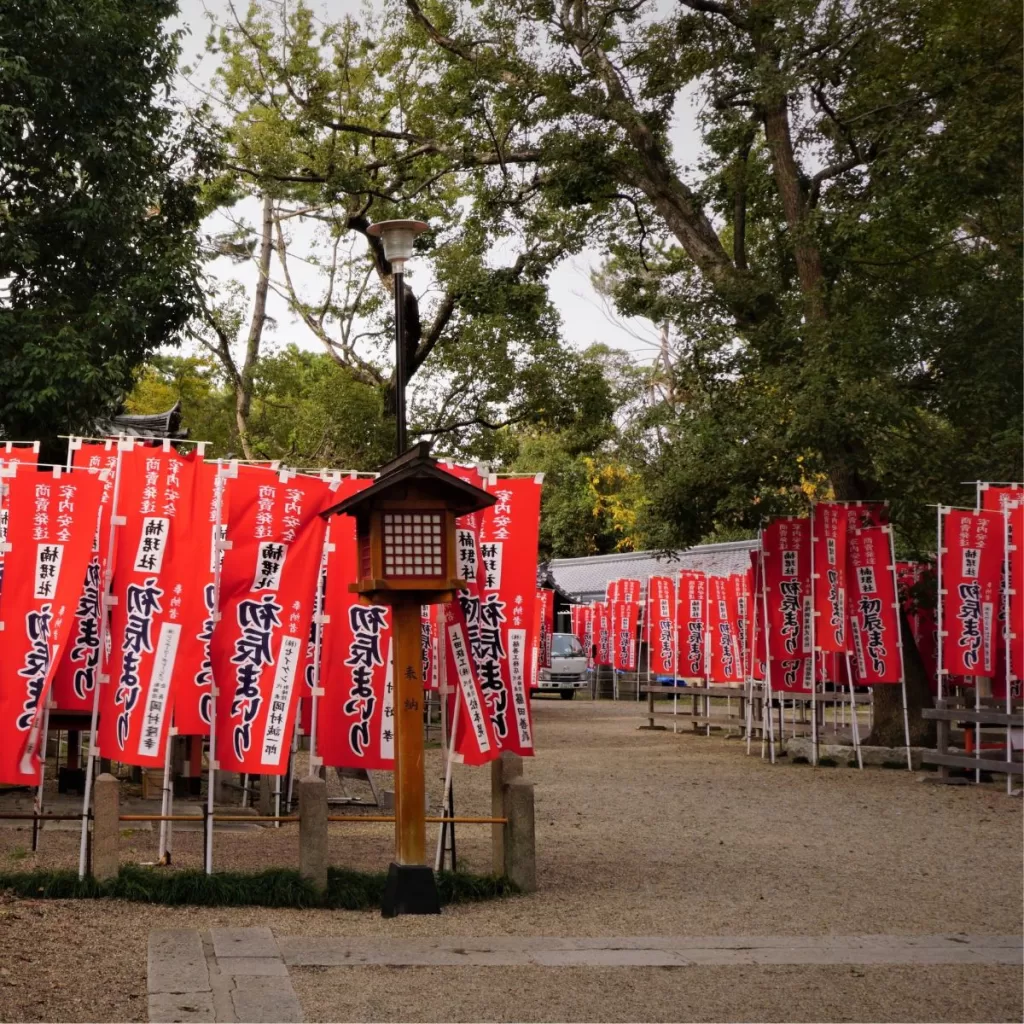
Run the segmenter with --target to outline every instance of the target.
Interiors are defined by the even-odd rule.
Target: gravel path
[[[136,1020],[145,1014],[145,956],[149,928],[269,925],[279,934],[414,935],[645,935],[939,933],[1018,934],[1021,930],[1022,802],[1007,798],[999,785],[977,788],[925,786],[907,772],[767,764],[745,754],[739,741],[635,729],[644,719],[639,705],[539,700],[534,703],[541,754],[526,766],[536,785],[539,892],[528,897],[446,910],[440,919],[383,920],[375,913],[241,909],[212,910],[78,902],[6,901],[0,904],[0,927],[5,953],[0,965],[0,1020]],[[1019,972],[1012,968],[934,974],[935,969],[861,968],[863,978],[832,969],[837,979],[849,978],[849,1012],[839,979],[830,991],[838,1001],[788,1005],[766,995],[797,977],[806,993],[815,993],[816,973],[810,970],[717,968],[723,1001],[699,1002],[697,975],[648,971],[650,1002],[630,1003],[613,970],[586,975],[588,996],[572,1014],[561,987],[576,973],[494,968],[480,992],[527,986],[535,1010],[510,1010],[524,1017],[602,1018],[993,1019],[1021,1016]],[[221,869],[297,864],[296,830],[290,827],[216,835],[215,865]],[[46,832],[40,855],[29,855],[30,833],[0,827],[0,870],[76,864],[77,834]],[[393,853],[390,826],[334,826],[331,840],[335,864],[380,869]],[[351,1018],[373,1018],[364,1001],[396,987],[374,979],[421,976],[424,987],[435,988],[430,970],[360,968]],[[489,772],[456,767],[456,812],[488,814]],[[465,826],[458,833],[460,862],[474,870],[489,870],[489,830]],[[154,860],[157,833],[138,831],[123,839],[124,860]],[[440,1018],[455,1014],[430,1001],[379,1010],[381,1017]],[[201,834],[175,835],[175,864],[195,867],[201,863]],[[294,980],[311,1018],[315,1017],[321,973],[309,971]],[[467,996],[463,1020],[499,1014]],[[432,789],[440,792],[440,751],[427,751]],[[728,1000],[735,984],[750,994],[746,1012]]]

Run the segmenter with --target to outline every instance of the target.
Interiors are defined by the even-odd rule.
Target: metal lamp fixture
[[[389,220],[370,225],[366,232],[371,236],[380,238],[386,259],[392,266],[394,278],[396,353],[396,455],[402,455],[406,449],[406,424],[405,401],[406,355],[403,344],[404,328],[404,270],[406,261],[412,257],[414,241],[417,235],[428,229],[428,223],[416,220]]]

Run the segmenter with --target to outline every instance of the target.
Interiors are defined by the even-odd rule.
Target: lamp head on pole
[[[396,272],[404,274],[404,263],[413,256],[413,244],[416,236],[427,230],[429,226],[426,222],[415,220],[389,220],[371,224],[366,231],[371,236],[381,238],[385,259],[392,264]]]

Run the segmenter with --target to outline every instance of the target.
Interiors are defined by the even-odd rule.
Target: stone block
[[[283,984],[279,979],[271,977],[250,977],[231,993],[237,1020],[259,1024],[264,1021],[273,1024],[301,1024],[304,1020],[302,1008],[290,983]]]
[[[491,804],[493,817],[505,817],[505,787],[511,780],[523,777],[523,758],[510,751],[503,751],[498,758],[491,761]],[[505,825],[494,823],[491,827],[492,835],[492,869],[497,874],[505,874]]]
[[[260,816],[270,816],[274,814],[274,794],[273,790],[274,786],[274,777],[267,775],[259,775],[258,806]]]
[[[320,892],[326,891],[328,868],[328,807],[326,782],[322,779],[310,776],[297,781],[299,804],[299,868],[301,876],[310,880]]]
[[[504,815],[507,820],[504,826],[504,873],[524,892],[533,892],[537,889],[536,870],[536,855],[534,785],[522,778],[517,778],[505,785]]]
[[[108,773],[103,773],[96,779],[93,789],[93,830],[92,875],[99,881],[105,881],[117,876],[119,869],[119,784],[117,778]]]
[[[180,1024],[210,1022],[216,1020],[213,1000],[210,992],[204,993],[163,993],[151,994],[148,998],[148,1021],[166,1024]]]
[[[225,957],[249,957],[254,958],[279,957],[280,953],[270,928],[266,927],[240,927],[236,928],[210,928],[210,935],[215,956],[219,959]]]
[[[150,932],[148,943],[148,990],[150,994],[161,993],[178,993],[210,991],[209,975],[200,934],[196,929],[155,929]]]
[[[906,767],[906,747],[889,747],[869,746],[861,744],[861,750],[864,766],[880,766],[899,763]],[[818,742],[818,757],[835,759],[841,767],[856,761],[856,751],[851,744],[833,744]],[[790,758],[803,757],[810,761],[812,752],[812,737],[792,737],[785,740],[785,750]],[[924,748],[911,747],[911,759],[914,770],[920,770]]]

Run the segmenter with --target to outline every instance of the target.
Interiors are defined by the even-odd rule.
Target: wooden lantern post
[[[390,866],[382,913],[389,917],[404,913],[438,913],[439,905],[433,872],[426,860],[425,785],[423,733],[423,691],[421,637],[421,605],[450,602],[467,583],[457,576],[456,518],[494,505],[496,497],[443,471],[429,455],[429,443],[421,442],[383,467],[377,480],[369,487],[326,511],[323,515],[346,514],[357,519],[358,581],[350,586],[362,603],[391,606],[394,633],[395,783],[395,860]]]

